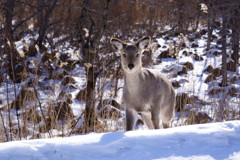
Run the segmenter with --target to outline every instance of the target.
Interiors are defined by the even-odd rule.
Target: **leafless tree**
[[[46,1],[42,0],[38,0],[37,2],[38,18],[38,27],[39,25],[38,33],[39,35],[36,43],[38,44],[41,49],[43,42],[43,41],[45,37],[47,30],[49,26],[49,21],[51,14],[56,6],[58,1],[59,0]]]
[[[98,68],[96,68],[97,62],[99,52],[98,51],[100,42],[108,25],[109,7],[111,0],[105,0],[104,2],[98,3],[91,1],[87,0],[83,0],[82,5],[82,10],[77,24],[77,28],[79,32],[78,35],[78,39],[79,39],[84,63],[86,68],[86,75],[87,81],[86,88],[87,100],[86,98],[85,117],[85,132],[89,132],[94,131],[96,117],[95,116],[95,101],[96,103],[95,95],[95,91],[96,81],[99,74]]]
[[[234,60],[234,65],[230,67],[233,67],[232,71],[237,71],[237,68],[239,64],[239,45],[240,29],[240,1],[235,0],[232,6],[231,7],[232,12],[229,13],[231,14],[230,21],[230,26],[232,30],[232,35],[231,33],[232,42],[231,40],[232,45],[232,49],[233,51],[232,56],[233,62]]]

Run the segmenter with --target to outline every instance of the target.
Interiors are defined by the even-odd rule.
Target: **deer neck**
[[[132,72],[125,72],[124,79],[125,85],[127,89],[137,89],[140,84],[141,86],[142,77],[143,73],[142,71],[142,67],[139,67],[136,71]]]

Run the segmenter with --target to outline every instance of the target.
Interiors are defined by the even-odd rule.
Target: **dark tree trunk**
[[[222,28],[221,33],[222,37],[221,35],[222,51],[222,81],[221,85],[223,86],[227,86],[227,59],[226,46],[227,48],[226,43],[226,30],[227,22],[227,18],[225,14],[227,13],[223,12],[222,19],[223,17]]]
[[[96,17],[102,19],[98,20],[100,19],[94,19],[94,14],[96,14],[88,10],[90,9],[93,2],[94,1],[84,0],[83,2],[83,6],[82,13],[79,19],[78,26],[77,28],[80,30],[79,40],[80,40],[83,56],[83,60],[86,65],[86,69],[87,87],[87,96],[86,101],[84,125],[85,129],[84,132],[88,133],[89,132],[93,132],[95,129],[96,116],[95,103],[96,99],[95,94],[95,90],[96,80],[99,74],[98,75],[98,71],[94,70],[97,68],[93,65],[95,65],[97,57],[97,47],[99,47],[100,40],[107,26],[108,14],[110,0],[108,0],[104,1],[103,9],[102,13],[104,14],[100,17]],[[88,31],[88,36],[84,35],[86,34],[81,31],[86,28]]]
[[[183,14],[184,10],[184,1],[180,0],[177,1],[178,13],[178,32],[180,33],[184,33],[184,27],[183,23],[184,15],[183,16],[184,12]]]
[[[15,52],[14,44],[13,27],[12,23],[14,15],[15,1],[16,0],[6,0],[4,7],[5,7],[4,9],[5,13],[4,14],[6,22],[5,25],[5,42],[7,42],[3,45],[5,45],[6,52],[9,53],[8,56],[8,70],[10,77],[12,74],[13,78],[12,79],[14,83],[14,95],[16,100],[16,92],[15,79],[16,81],[15,75],[16,77],[14,70],[15,72],[15,67],[17,64],[18,55],[16,51]],[[21,133],[20,128],[21,130],[20,123],[19,114],[19,110],[16,106],[15,110],[16,112],[18,131],[18,135],[20,140],[21,140]],[[12,126],[10,116],[9,117],[10,134],[12,134],[12,130],[11,129]],[[12,140],[12,135],[10,135],[10,139]],[[10,114],[10,108],[8,108],[9,110],[9,114]]]
[[[43,11],[43,7],[44,3],[43,0],[36,0],[37,2],[37,21],[36,25],[39,29],[41,26],[41,24],[43,20],[43,14],[44,16]]]
[[[39,28],[38,33],[39,35],[37,41],[37,43],[41,49],[42,47],[43,41],[44,41],[47,30],[49,26],[48,22],[52,12],[55,7],[58,0],[54,0],[48,3],[43,1],[39,1],[38,4],[39,5],[38,8],[40,15],[38,15],[38,21],[41,21],[39,22],[38,22]],[[43,11],[44,8],[44,13]]]
[[[87,95],[86,101],[85,116],[85,133],[94,132],[95,122],[96,117],[95,112],[95,91],[96,79],[97,77],[95,76],[94,67],[90,66],[92,67],[87,68],[87,89],[86,87]]]
[[[91,3],[92,2],[88,0],[84,0],[83,3],[83,7],[82,12],[77,25],[78,25],[79,38],[81,45],[83,56],[83,61],[86,65],[85,64],[86,70],[86,77],[87,81],[86,92],[87,97],[86,98],[86,102],[84,118],[84,133],[94,132],[95,120],[95,88],[97,76],[96,78],[95,73],[95,68],[93,67],[95,56],[95,52],[91,35],[93,34],[93,29],[95,25],[91,19],[92,17],[90,16],[91,14],[88,9],[90,8]],[[89,36],[86,36],[83,30],[85,27],[88,31]]]
[[[208,51],[210,48],[211,41],[212,37],[213,27],[213,11],[212,4],[210,1],[210,4],[208,6],[208,35],[207,42],[207,46],[206,50]]]
[[[5,9],[4,7],[5,11],[6,26],[5,28],[6,32],[6,36],[11,43],[13,40],[13,28],[12,24],[14,13],[13,14],[15,5],[15,0],[6,0],[5,5]]]
[[[239,44],[240,28],[239,30],[240,24],[240,14],[239,10],[240,8],[240,4],[239,4],[240,2],[237,2],[237,7],[238,8],[234,9],[231,20],[232,24],[231,22],[232,32],[232,49],[233,51],[232,58],[234,62],[234,64],[235,65],[231,66],[233,71],[236,71],[239,64],[238,65],[239,61]]]
[[[236,30],[232,30],[232,49],[233,51],[232,58],[234,62],[234,65],[230,66],[231,67],[231,71],[236,71],[237,65],[238,67],[239,53],[239,34]]]

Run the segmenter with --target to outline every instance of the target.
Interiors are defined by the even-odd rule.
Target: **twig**
[[[7,95],[7,103],[8,113],[9,125],[10,139],[12,142],[12,129],[11,116],[10,108],[9,101],[9,95],[8,84],[8,80],[6,80]]]
[[[12,42],[7,39],[8,40],[8,44],[10,48],[10,57],[11,65],[10,63],[13,77],[14,93],[15,101],[16,103],[17,95],[16,90],[16,88],[15,79],[16,81],[15,74],[13,60],[13,46]],[[18,112],[18,106],[17,108],[16,104],[15,102],[15,108],[17,120],[18,126],[18,130],[19,130],[18,134],[20,141],[21,139],[21,130],[19,117]],[[16,56],[15,54],[14,56]]]
[[[3,116],[1,111],[0,109],[0,114],[3,125],[5,135],[7,139],[7,142],[9,140],[8,137],[7,130],[5,125]]]
[[[95,75],[97,77],[105,70],[103,69],[112,65],[121,58],[119,57],[120,56],[116,57],[103,67],[96,72]]]
[[[43,112],[41,103],[37,93],[36,87],[35,89],[34,85],[32,85],[32,86],[34,90],[35,95],[37,99],[41,113],[42,114],[45,125],[46,128],[46,124],[47,125],[45,116]],[[48,133],[50,138],[52,138],[52,135],[49,129]]]
[[[23,20],[16,25],[13,30],[14,33],[22,24],[23,24],[28,21],[35,16],[38,12],[36,12],[34,13],[28,17],[24,20]]]
[[[76,122],[73,126],[68,136],[72,136],[71,135],[77,124],[84,114],[85,112],[84,110],[81,115],[79,117]]]
[[[175,30],[179,25],[183,24],[192,19],[193,19],[201,13],[203,11],[198,11],[197,13],[192,16],[188,17],[181,21],[181,23],[179,23],[174,26],[170,29],[166,31],[159,33],[156,34],[155,38],[157,38],[162,37],[162,36],[171,32]]]

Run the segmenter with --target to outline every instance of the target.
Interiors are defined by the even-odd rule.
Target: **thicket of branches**
[[[166,34],[177,35],[181,33],[187,34],[196,31],[200,25],[204,25],[208,27],[208,44],[206,50],[211,49],[211,39],[214,26],[221,27],[222,40],[221,38],[223,59],[222,60],[223,75],[222,86],[227,86],[227,69],[226,36],[231,36],[232,58],[234,62],[232,66],[236,72],[237,70],[239,55],[240,2],[237,0],[172,0],[167,1],[163,0],[98,0],[100,1],[92,0],[1,0],[0,3],[1,8],[0,13],[0,31],[1,35],[0,40],[1,80],[7,85],[8,76],[16,85],[23,80],[24,75],[20,75],[15,73],[19,65],[22,64],[22,69],[30,70],[25,63],[27,57],[21,56],[16,50],[14,42],[20,40],[24,35],[29,34],[35,37],[32,42],[32,46],[38,45],[41,54],[45,52],[51,47],[51,52],[60,52],[61,46],[75,47],[79,49],[81,58],[77,63],[86,67],[86,76],[87,82],[85,91],[86,97],[86,108],[84,113],[85,125],[84,132],[89,132],[94,131],[95,122],[96,84],[98,78],[109,76],[109,71],[115,74],[119,69],[115,62],[119,61],[118,57],[113,53],[108,41],[112,37],[118,37],[126,40],[138,38],[144,35],[150,35],[154,39],[162,36]],[[19,120],[21,104],[15,103],[12,108],[15,108],[18,124],[18,128],[21,128]],[[36,88],[34,89],[35,82],[32,82],[35,96],[39,97]],[[9,124],[10,132],[12,135],[11,126],[11,117],[9,117]],[[232,29],[232,34],[228,34],[227,29]],[[54,70],[54,68],[44,68],[44,70]],[[43,118],[42,121],[46,124],[47,120]],[[21,139],[20,131],[16,131]],[[15,99],[19,95],[15,92]],[[205,11],[203,5],[208,7]],[[41,107],[40,101],[37,105]],[[9,113],[11,107],[8,105]],[[8,128],[3,128],[7,132]]]

